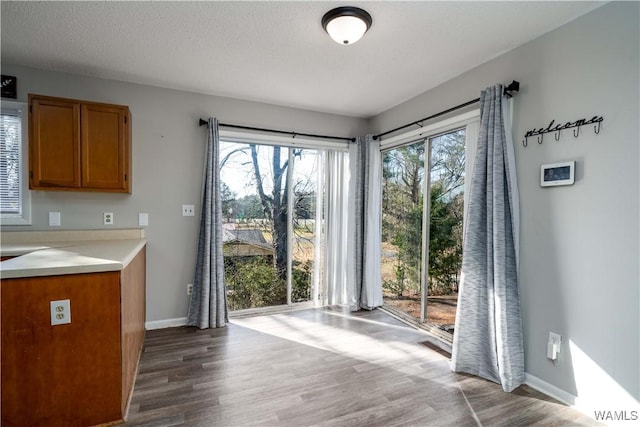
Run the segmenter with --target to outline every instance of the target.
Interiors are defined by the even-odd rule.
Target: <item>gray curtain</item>
[[[379,142],[373,139],[372,134],[362,137],[358,137],[354,143],[350,145],[349,156],[350,173],[349,190],[349,221],[348,254],[350,267],[347,276],[347,281],[352,287],[348,293],[350,309],[355,311],[361,308],[371,310],[383,304],[380,268],[381,259],[380,248],[381,222],[381,176],[382,168]]]
[[[220,150],[218,124],[217,118],[210,118],[208,124],[208,136],[205,154],[205,160],[203,186],[202,208],[196,265],[192,294],[189,307],[187,325],[202,328],[224,327],[228,321],[228,316],[224,275],[222,236],[222,213],[220,191],[219,150]]]
[[[522,328],[517,279],[517,232],[513,225],[518,223],[513,216],[518,214],[517,188],[513,152],[509,146],[511,138],[505,131],[505,124],[510,133],[509,117],[503,112],[503,87],[499,84],[482,91],[480,99],[481,120],[472,177],[464,239],[462,270],[462,278],[459,291],[451,365],[453,371],[470,373],[500,383],[505,391],[510,392],[524,382],[524,358]]]

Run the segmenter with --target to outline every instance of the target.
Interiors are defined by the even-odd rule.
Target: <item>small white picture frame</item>
[[[540,175],[540,183],[541,187],[570,185],[574,184],[575,170],[576,161],[565,162],[542,165]]]

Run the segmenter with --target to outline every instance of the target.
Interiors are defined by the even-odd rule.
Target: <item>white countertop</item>
[[[43,242],[22,242],[8,243],[3,241],[0,247],[0,255],[5,256],[17,256],[0,263],[0,279],[58,275],[114,271],[120,271],[126,267],[146,244],[146,239],[142,238],[136,239],[94,240]]]

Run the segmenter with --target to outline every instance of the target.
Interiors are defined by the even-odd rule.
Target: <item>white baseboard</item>
[[[528,373],[525,373],[525,383],[531,387],[571,407],[575,407],[577,397],[559,388]]]
[[[607,396],[603,399],[601,395],[595,397],[591,396],[583,397],[575,396],[555,386],[525,372],[525,383],[531,387],[567,405],[588,417],[600,422],[604,422],[608,425],[620,425],[625,426],[629,424],[628,421],[637,421],[640,413],[640,405],[636,399],[629,395],[624,390],[620,391],[614,389],[604,392]],[[607,401],[606,397],[614,397]],[[598,421],[598,413],[601,418]]]
[[[165,328],[185,326],[187,323],[187,317],[182,318],[166,319],[163,320],[151,321],[145,323],[145,329],[148,330],[161,329]]]

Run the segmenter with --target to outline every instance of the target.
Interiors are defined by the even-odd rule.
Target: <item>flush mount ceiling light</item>
[[[356,7],[347,6],[335,8],[331,10],[324,15],[322,19],[322,25],[325,30],[333,40],[340,44],[347,45],[357,42],[366,32],[372,26],[372,18],[370,14],[364,10]]]

